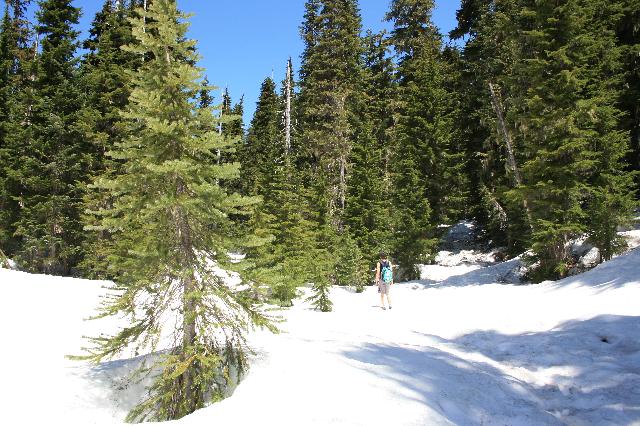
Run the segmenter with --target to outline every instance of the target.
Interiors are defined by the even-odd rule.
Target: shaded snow
[[[424,281],[396,284],[392,287],[393,311],[379,309],[379,296],[372,286],[361,295],[344,288],[332,288],[333,313],[318,313],[301,301],[282,314],[288,319],[279,335],[255,331],[249,339],[256,352],[250,372],[231,397],[173,423],[188,425],[232,424],[293,425],[425,425],[640,424],[640,250],[634,250],[583,274],[560,281],[527,286],[494,284],[515,267],[518,259],[489,266],[463,264],[436,271]],[[104,283],[36,275],[0,269],[0,319],[5,345],[0,353],[0,364],[5,367],[2,424],[119,424],[141,393],[143,386],[126,383],[125,376],[141,358],[115,361],[94,367],[64,359],[64,354],[79,354],[83,334],[94,335],[118,324],[116,320],[99,323],[81,321],[93,313]]]

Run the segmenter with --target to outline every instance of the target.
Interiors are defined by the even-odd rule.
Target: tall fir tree
[[[281,96],[274,101],[273,82],[266,80],[261,95],[247,140],[247,149],[264,151],[258,157],[254,154],[246,160],[252,163],[256,158],[263,159],[244,172],[250,171],[263,183],[255,188],[264,199],[249,225],[261,236],[272,239],[271,243],[249,251],[248,256],[255,264],[250,271],[251,279],[268,287],[270,299],[283,306],[291,306],[297,294],[297,288],[308,283],[322,283],[326,287],[332,284],[334,262],[320,239],[322,234],[310,193],[304,182],[304,172],[298,169],[301,148],[297,141],[294,124],[297,113],[295,98],[292,63],[289,59]]]
[[[629,132],[630,140],[630,149],[628,157],[630,169],[636,172],[636,194],[640,196],[640,103],[637,99],[640,99],[640,0],[622,0],[622,14],[617,27],[618,43],[622,51],[624,82],[623,89],[620,93],[620,108],[625,114],[622,123],[622,129]]]
[[[70,1],[60,0],[48,0],[41,2],[37,13],[38,25],[36,29],[41,42],[41,51],[35,62],[35,66],[32,96],[28,103],[28,122],[21,128],[19,137],[24,145],[24,157],[16,173],[24,187],[18,201],[22,206],[16,226],[16,233],[21,239],[21,246],[16,255],[23,267],[31,271],[69,275],[81,257],[81,246],[83,233],[81,219],[83,186],[86,182],[87,168],[83,154],[87,149],[80,136],[77,124],[81,98],[78,82],[76,50],[78,32],[72,28],[79,22],[80,10],[72,6]]]
[[[13,238],[11,229],[15,220],[17,208],[12,202],[8,176],[9,168],[9,162],[13,159],[8,144],[10,112],[9,105],[12,88],[11,80],[13,72],[13,54],[12,47],[15,38],[12,31],[12,21],[9,11],[8,5],[6,5],[0,29],[0,248],[10,253]]]
[[[25,144],[22,136],[29,118],[29,101],[33,83],[32,70],[34,50],[31,44],[31,33],[26,16],[26,10],[31,0],[12,0],[6,3],[0,31],[0,103],[0,248],[9,256],[13,257],[20,250],[21,240],[15,233],[21,209],[19,198],[23,192],[23,186],[18,172],[25,153]]]
[[[218,132],[229,140],[229,146],[225,150],[221,151],[217,161],[221,163],[240,163],[240,156],[239,152],[242,148],[244,140],[243,107],[243,97],[234,105],[228,88],[225,88],[222,94],[222,103],[220,111],[220,117],[218,125]],[[223,183],[224,188],[229,192],[239,192],[241,189],[241,179],[234,179],[234,180]]]
[[[95,187],[108,193],[113,199],[112,205],[95,212],[101,223],[93,229],[114,233],[109,260],[116,276],[112,297],[106,299],[99,316],[129,314],[132,322],[115,335],[93,339],[95,346],[86,358],[97,362],[131,348],[137,351],[155,351],[153,370],[159,371],[146,399],[129,414],[128,420],[166,420],[180,418],[220,397],[224,390],[217,386],[218,381],[232,380],[232,371],[242,372],[246,366],[245,331],[254,324],[269,325],[268,321],[243,294],[233,290],[210,269],[211,260],[224,267],[229,265],[227,257],[230,250],[239,249],[240,242],[231,240],[227,233],[230,215],[246,212],[257,200],[225,193],[219,182],[238,177],[238,164],[213,165],[203,159],[229,147],[229,142],[215,130],[217,119],[212,108],[199,108],[196,94],[201,88],[202,71],[193,65],[198,60],[194,42],[185,38],[189,23],[172,0],[154,0],[142,17],[133,20],[133,33],[138,41],[125,49],[146,59],[133,78],[133,88],[126,113],[127,137],[112,150],[110,157],[122,162],[123,173],[98,178]],[[163,331],[173,336],[161,346],[160,337]],[[177,315],[168,331],[166,320],[171,315]],[[247,237],[245,244],[256,243],[255,238]]]
[[[429,261],[434,248],[437,225],[453,219],[449,211],[453,205],[448,199],[460,196],[455,193],[463,189],[459,183],[459,154],[453,150],[453,124],[447,105],[449,96],[445,82],[445,69],[441,36],[431,20],[434,4],[433,0],[395,0],[386,18],[395,24],[390,39],[398,56],[398,71],[399,87],[398,91],[397,122],[393,129],[395,143],[394,156],[391,161],[394,192],[394,254],[401,268],[400,275],[404,278],[417,278],[416,264]]]
[[[242,149],[241,165],[242,185],[245,194],[266,196],[275,173],[275,169],[278,164],[282,164],[284,152],[284,146],[281,136],[280,125],[281,119],[279,113],[280,102],[276,90],[275,82],[269,77],[263,81],[255,113],[250,124],[247,136]]]
[[[514,130],[512,122],[504,123],[505,127],[500,130],[501,124],[497,116],[495,106],[504,114],[508,115],[511,108],[511,99],[514,94],[507,90],[511,88],[506,82],[513,73],[513,67],[517,54],[517,43],[513,35],[519,32],[516,19],[520,8],[517,0],[464,0],[458,13],[458,27],[450,33],[456,38],[468,37],[462,53],[462,67],[458,86],[461,102],[461,119],[457,121],[461,137],[466,142],[467,172],[470,183],[469,211],[484,231],[485,240],[497,246],[506,247],[508,252],[514,255],[522,253],[529,246],[530,228],[521,200],[506,196],[508,191],[516,186],[514,171],[508,164],[508,150],[504,135],[505,129],[512,139],[516,168],[520,167],[524,158],[517,139],[512,137]],[[493,105],[489,84],[493,87],[499,104]]]
[[[362,47],[360,38],[361,20],[356,0],[310,0],[305,4],[306,12],[301,32],[305,47],[302,57],[300,95],[302,145],[307,147],[307,155],[312,166],[319,207],[324,210],[322,217],[337,230],[342,227],[346,200],[351,151],[355,135],[354,122],[357,118],[354,112],[354,101],[362,88],[362,68],[361,57]]]
[[[80,79],[85,97],[79,125],[84,139],[90,143],[89,150],[84,153],[88,167],[89,179],[94,180],[97,176],[110,174],[114,175],[120,173],[120,163],[106,154],[125,138],[125,125],[121,112],[126,108],[131,90],[130,73],[136,70],[142,63],[142,57],[122,49],[122,47],[134,43],[131,27],[128,19],[133,16],[133,9],[123,2],[115,2],[106,0],[102,8],[95,16],[90,32],[90,36],[82,45],[88,52],[83,59],[80,70]],[[110,235],[105,232],[98,233],[90,232],[86,235],[84,246],[85,257],[82,266],[85,276],[108,278],[106,257],[103,248]],[[112,201],[108,198],[102,198],[103,193],[88,191],[84,198],[85,209],[94,210],[108,206]],[[91,221],[88,216],[84,221]]]
[[[361,200],[363,181],[360,177],[359,190],[349,191],[354,164],[353,152],[354,146],[367,147],[373,143],[372,128],[362,107],[364,102],[364,91],[363,44],[360,36],[361,20],[357,0],[308,0],[305,5],[305,12],[301,33],[305,46],[302,58],[298,104],[300,109],[300,144],[304,149],[300,162],[308,188],[312,189],[315,218],[317,222],[317,237],[314,247],[321,252],[331,253],[331,258],[319,260],[316,270],[329,273],[315,287],[318,297],[325,294],[322,286],[334,284],[347,284],[352,278],[361,276],[362,269],[346,271],[340,266],[341,262],[363,265],[362,260],[352,263],[351,259],[361,259],[360,246],[357,253],[351,253],[343,242],[352,239],[348,225],[349,220],[348,203],[354,200],[354,204],[366,205],[366,200]],[[358,207],[350,212],[352,218]]]
[[[532,249],[538,265],[533,276],[535,280],[565,276],[572,265],[570,241],[586,233],[605,259],[610,257],[619,249],[616,228],[628,218],[632,207],[631,175],[624,171],[623,159],[628,147],[628,136],[619,129],[621,114],[616,105],[621,85],[621,51],[616,47],[615,27],[620,11],[620,4],[597,0],[574,0],[563,3],[522,1],[524,7],[519,16],[522,32],[519,40],[520,54],[515,66],[512,85],[519,88],[511,118],[519,132],[526,158],[523,168],[523,184],[514,192],[529,202],[532,221]]]
[[[349,181],[345,217],[349,235],[342,235],[338,246],[343,257],[359,259],[364,264],[346,274],[363,277],[370,264],[381,250],[389,251],[392,232],[390,217],[391,207],[391,190],[388,161],[391,150],[389,131],[393,121],[391,108],[393,104],[393,66],[383,34],[373,34],[369,32],[364,39],[364,55],[363,90],[359,95],[355,104],[358,117],[351,159],[351,170]],[[338,269],[342,269],[345,265],[354,261],[346,259],[338,262]],[[358,278],[358,289],[362,283],[362,278]],[[351,240],[358,243],[355,247],[351,244]]]

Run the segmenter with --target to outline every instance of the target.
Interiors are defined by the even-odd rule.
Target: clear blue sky
[[[192,13],[190,36],[198,41],[199,52],[203,58],[200,64],[205,69],[211,83],[217,86],[228,87],[234,103],[244,94],[245,100],[245,126],[254,112],[261,82],[271,74],[278,83],[284,78],[287,57],[292,56],[297,71],[303,47],[299,34],[299,28],[303,14],[305,0],[278,0],[274,1],[256,0],[177,0],[181,10]],[[391,0],[359,0],[363,21],[363,28],[377,31],[390,26],[382,21]],[[434,21],[444,35],[455,26],[455,12],[459,8],[460,0],[436,0],[437,8],[434,13]],[[74,5],[83,9],[80,26],[84,37],[96,12],[101,8],[103,0],[74,0]]]

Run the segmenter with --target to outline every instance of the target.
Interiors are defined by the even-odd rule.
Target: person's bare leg
[[[380,294],[381,303],[381,307],[384,309],[385,308],[384,299],[384,292],[381,291]]]

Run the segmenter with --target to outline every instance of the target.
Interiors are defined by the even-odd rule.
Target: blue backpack
[[[387,261],[380,262],[380,264],[381,269],[380,272],[380,276],[383,282],[388,283],[392,282],[393,280],[393,274],[391,266],[389,262]]]

